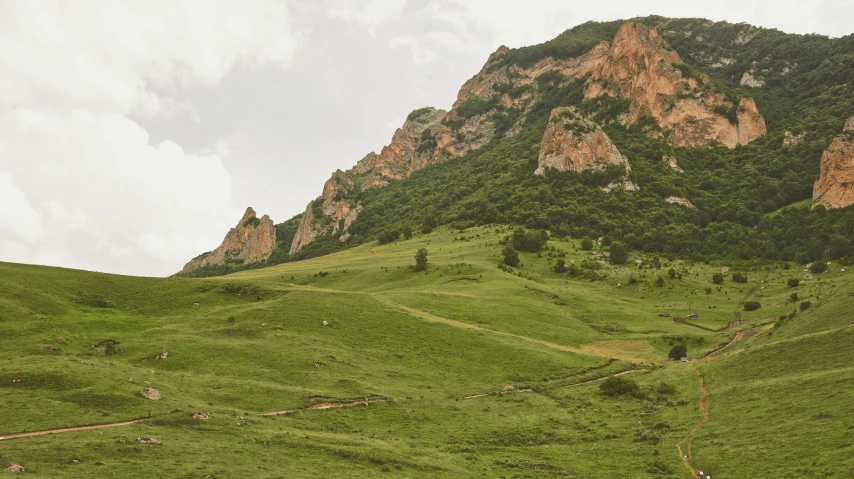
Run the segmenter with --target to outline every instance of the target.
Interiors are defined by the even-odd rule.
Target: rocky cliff
[[[231,262],[249,264],[265,260],[271,255],[276,242],[276,231],[272,220],[266,215],[259,219],[254,211],[250,206],[235,227],[231,229],[225,237],[221,245],[211,252],[198,256],[186,264],[181,272],[185,273],[209,265],[224,265]]]
[[[813,199],[813,207],[820,205],[830,209],[846,207],[854,203],[854,117],[850,117],[843,128],[843,133],[834,139],[822,156],[820,166],[820,179],[814,184]]]
[[[653,118],[655,126],[648,129],[650,135],[663,137],[674,146],[705,147],[721,145],[731,148],[748,143],[766,132],[765,122],[752,99],[730,98],[716,89],[707,76],[684,64],[679,55],[668,46],[655,29],[636,22],[627,22],[621,26],[611,42],[603,41],[578,57],[557,59],[548,56],[524,67],[504,59],[511,50],[504,46],[492,53],[480,72],[463,84],[450,112],[429,108],[414,111],[380,154],[370,153],[348,171],[336,171],[324,187],[322,195],[308,206],[290,249],[292,255],[321,235],[334,234],[344,240],[349,237],[347,229],[357,217],[360,208],[353,193],[387,185],[389,181],[405,178],[415,171],[435,163],[458,157],[483,146],[496,137],[511,136],[520,131],[533,107],[545,97],[539,78],[548,73],[559,85],[585,78],[584,97],[589,100],[607,95],[629,101],[629,111],[618,119],[623,125],[631,125],[643,118]],[[551,156],[541,157],[540,168],[559,161],[555,151]]]
[[[628,175],[630,167],[627,159],[616,147],[598,125],[582,116],[572,107],[560,107],[552,110],[541,144],[538,160],[538,167],[534,174],[543,175],[546,168],[553,168],[559,171],[573,171],[579,173],[586,170],[601,169],[611,165],[624,166]]]

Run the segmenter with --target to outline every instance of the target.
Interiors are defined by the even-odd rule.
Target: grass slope
[[[497,268],[505,227],[481,228],[463,232],[444,230],[381,246],[373,243],[328,256],[210,279],[138,278],[0,263],[0,434],[123,421],[152,415],[154,419],[134,425],[0,441],[0,467],[21,463],[32,477],[135,477],[151,470],[164,477],[561,477],[654,478],[691,476],[675,449],[702,420],[700,374],[705,375],[710,421],[695,432],[689,462],[723,478],[785,473],[792,477],[829,477],[854,467],[845,389],[854,374],[847,360],[854,338],[847,307],[854,285],[838,265],[793,289],[786,282],[807,273],[783,264],[746,272],[749,283],[713,285],[710,278],[724,266],[661,261],[661,269],[637,268],[632,260],[654,263],[652,256],[633,254],[629,267],[604,265],[598,280],[589,282],[552,272],[553,257],[559,249],[577,264],[596,255],[579,250],[575,241],[550,241],[542,255],[521,252],[522,266],[510,272]],[[610,398],[599,392],[600,380],[623,371],[642,388],[640,395]],[[712,359],[683,364],[664,359],[672,344],[686,343],[691,357],[700,357],[729,341],[740,330],[745,338]],[[418,247],[428,248],[430,267],[419,274],[409,267]],[[814,306],[782,321],[796,306],[789,297],[795,291]],[[96,345],[107,338],[120,342],[117,354],[108,356]],[[664,310],[674,316],[701,315],[686,325],[657,315]],[[159,389],[163,399],[151,402],[138,393],[147,386]],[[348,408],[309,409],[322,404],[360,402]],[[763,303],[759,311],[741,311],[747,299]],[[138,444],[137,437],[157,437],[159,445]],[[192,419],[195,412],[211,413],[211,420]],[[264,416],[282,410],[299,410],[286,415]],[[739,325],[718,333],[739,318]]]

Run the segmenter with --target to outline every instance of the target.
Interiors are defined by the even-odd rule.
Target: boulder
[[[147,388],[140,390],[140,394],[144,397],[151,400],[160,400],[161,396],[160,392],[156,389],[152,388]]]
[[[823,154],[820,163],[820,178],[814,183],[813,200],[813,207],[821,205],[828,209],[843,208],[854,203],[854,117],[850,117],[846,122],[842,133],[834,139]]]

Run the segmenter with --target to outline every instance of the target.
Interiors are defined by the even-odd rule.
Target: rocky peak
[[[814,184],[813,199],[813,207],[821,205],[828,209],[841,208],[854,204],[854,117],[850,117],[846,122],[842,133],[833,140],[822,156],[820,164],[820,179]]]
[[[582,116],[571,107],[560,107],[552,110],[541,144],[536,174],[543,175],[546,168],[553,168],[559,171],[573,171],[579,173],[586,170],[602,169],[610,165],[625,166],[626,173],[630,173],[630,167],[627,159],[611,141],[607,135],[598,125]]]
[[[707,76],[685,65],[678,54],[670,48],[655,29],[638,23],[626,22],[619,30],[606,54],[590,70],[591,76],[586,94],[589,99],[605,94],[618,95],[631,101],[630,112],[623,120],[623,124],[633,124],[646,115],[653,118],[669,143],[675,146],[689,146],[702,147],[720,144],[732,148],[739,144],[746,144],[765,133],[765,123],[752,100],[742,99],[736,104],[721,93],[715,92]],[[721,113],[734,108],[745,116],[739,116],[736,123],[730,121]]]
[[[248,207],[238,224],[228,232],[220,246],[211,252],[198,256],[186,264],[181,272],[185,273],[209,265],[224,265],[228,263],[250,264],[267,259],[272,252],[276,242],[276,231],[272,220],[266,215],[259,219],[254,209]]]

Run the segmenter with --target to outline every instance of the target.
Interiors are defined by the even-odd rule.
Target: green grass
[[[827,477],[852,468],[851,417],[845,392],[854,372],[845,361],[854,344],[847,301],[854,284],[837,266],[793,289],[785,281],[805,274],[798,265],[777,264],[746,272],[750,282],[713,285],[710,277],[723,266],[662,261],[661,269],[637,268],[635,258],[651,264],[651,256],[633,253],[629,266],[604,265],[600,279],[590,282],[551,271],[557,249],[577,264],[592,256],[573,241],[551,241],[541,254],[521,253],[522,266],[511,273],[498,268],[501,240],[510,230],[496,227],[459,232],[445,229],[386,245],[369,244],[328,256],[210,279],[136,278],[43,267],[0,263],[0,434],[122,421],[152,415],[152,421],[129,426],[0,441],[0,467],[21,463],[32,477],[134,477],[153,467],[164,477],[574,477],[641,478],[690,477],[675,448],[702,419],[698,370],[706,375],[711,419],[694,438],[692,462],[721,477],[757,477],[772,472],[798,477]],[[626,377],[642,386],[643,397],[606,398],[593,380],[634,368]],[[694,359],[729,341],[736,330],[745,330],[747,337],[716,359],[685,364],[665,360],[673,344],[685,342]],[[368,397],[388,401],[340,409],[306,410],[282,416],[261,416],[265,412],[299,409],[317,402],[354,401]],[[418,274],[409,267],[419,246],[429,249],[429,270]],[[794,291],[814,305],[792,319],[777,321],[797,307],[788,296]],[[676,317],[698,312],[691,327],[657,315],[665,311]],[[117,355],[92,346],[108,338],[120,342]],[[158,388],[163,400],[150,402],[138,393],[144,387]],[[761,301],[759,311],[742,312],[745,299]],[[162,445],[138,444],[136,437],[156,437]],[[744,322],[730,331],[716,332],[738,317]],[[193,412],[212,413],[210,421],[192,419]],[[671,267],[683,275],[680,280],[666,274]]]

